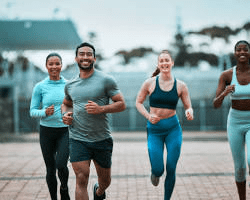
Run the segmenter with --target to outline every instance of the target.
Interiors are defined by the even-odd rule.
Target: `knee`
[[[67,161],[66,163],[64,162],[57,162],[56,167],[58,170],[62,170],[66,168],[67,168]]]
[[[57,178],[56,177],[56,170],[55,170],[51,168],[47,168],[46,179],[48,184],[49,183],[55,183]]]
[[[67,175],[68,177],[69,171],[69,170],[67,166],[61,166],[63,167],[59,167],[58,169],[58,173],[59,177],[61,175]]]
[[[156,168],[152,168],[152,174],[153,174],[157,177],[159,177],[163,175],[164,171],[164,167],[158,167]]]
[[[88,183],[89,175],[88,173],[80,172],[79,172],[75,174],[76,176],[76,184],[82,187],[87,187]]]
[[[246,180],[246,168],[239,168],[235,170],[235,178],[237,182],[242,182]]]
[[[169,176],[175,176],[176,172],[176,165],[172,164],[167,164],[166,169],[168,177]]]
[[[47,167],[46,169],[47,173],[47,177],[57,176],[56,175],[56,168],[54,167]]]

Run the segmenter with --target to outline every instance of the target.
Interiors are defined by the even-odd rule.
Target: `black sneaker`
[[[97,182],[94,186],[93,192],[94,200],[102,200],[106,198],[106,195],[104,191],[104,194],[100,195],[102,196],[97,196],[96,191],[99,186]]]
[[[154,186],[158,186],[159,185],[159,181],[160,177],[157,177],[153,174],[151,174],[151,182]]]
[[[70,200],[69,191],[68,193],[68,188],[63,189],[63,188],[60,187],[61,200]]]

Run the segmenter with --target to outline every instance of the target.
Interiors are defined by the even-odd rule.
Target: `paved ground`
[[[172,198],[174,200],[237,200],[236,188],[234,183],[233,168],[233,164],[225,132],[210,133],[206,132],[198,132],[194,133],[188,132],[184,132],[184,138],[181,157],[178,164],[176,186]],[[45,168],[38,141],[38,134],[31,134],[20,137],[0,137],[0,168],[0,200],[46,200],[50,198],[45,180]],[[152,186],[149,178],[150,170],[146,144],[146,133],[122,133],[113,133],[115,142],[114,146],[112,176],[112,183],[107,192],[107,199],[112,200],[163,200],[163,179],[157,187]],[[74,199],[75,179],[71,165],[69,162],[70,176],[69,183],[71,199]],[[93,166],[92,167],[89,185],[89,192],[90,200],[93,200],[92,188],[97,179]],[[250,191],[248,188],[248,198],[250,198]]]

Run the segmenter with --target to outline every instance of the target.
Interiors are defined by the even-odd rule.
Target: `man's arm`
[[[63,102],[61,106],[61,110],[63,119],[63,123],[67,125],[71,125],[73,120],[72,113],[73,115],[73,104],[71,100],[68,100],[64,98]]]
[[[85,108],[87,112],[87,113],[92,114],[110,113],[122,112],[123,111],[127,108],[126,107],[125,101],[121,93],[116,95],[111,98],[113,102],[110,104],[102,106],[100,106],[96,103],[92,101],[89,101],[88,104],[86,104]]]

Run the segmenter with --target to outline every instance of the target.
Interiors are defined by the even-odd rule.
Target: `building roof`
[[[21,50],[46,50],[50,49],[63,50],[68,50],[75,49],[78,44],[82,42],[72,21],[70,20],[0,20],[0,50],[16,51]]]

